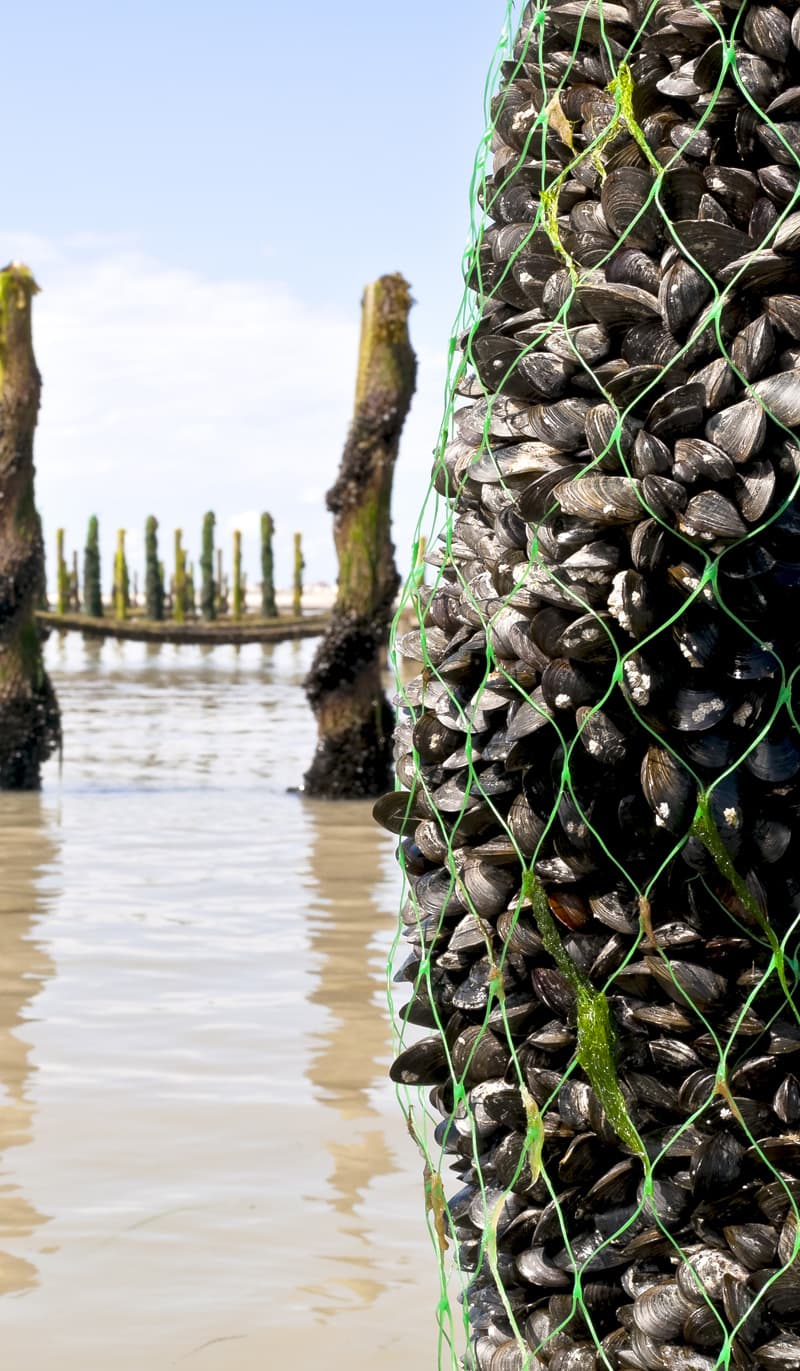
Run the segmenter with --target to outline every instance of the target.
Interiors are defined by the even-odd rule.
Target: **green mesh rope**
[[[466,292],[451,343],[446,409],[431,490],[417,530],[414,563],[425,540],[434,586],[410,578],[396,626],[398,790],[376,805],[376,818],[398,835],[406,885],[392,968],[413,994],[401,1014],[393,1076],[424,1166],[426,1215],[441,1265],[439,1361],[491,1370],[800,1368],[800,1017],[797,1003],[800,878],[791,848],[800,809],[797,709],[800,566],[800,295],[800,6],[794,4],[531,0],[518,18],[511,3],[487,84],[487,132],[476,163]],[[453,1273],[462,1306],[457,1320],[448,1295]],[[401,933],[412,951],[398,971]]]

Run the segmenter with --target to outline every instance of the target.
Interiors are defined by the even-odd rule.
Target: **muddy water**
[[[326,1368],[396,1371],[436,1366],[436,1270],[423,1222],[420,1163],[386,1079],[391,1040],[382,980],[399,895],[389,839],[374,828],[363,805],[323,806],[287,793],[311,755],[312,730],[299,685],[314,646],[307,643],[213,649],[88,642],[72,635],[48,643],[48,660],[61,700],[66,736],[64,764],[49,763],[41,796],[0,796],[0,1338],[4,1365],[23,1371],[151,1371],[186,1365],[209,1371]]]

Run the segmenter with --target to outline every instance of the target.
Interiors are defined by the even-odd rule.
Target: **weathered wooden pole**
[[[146,519],[145,534],[145,614],[147,619],[158,622],[164,619],[164,596],[163,569],[158,559],[157,533],[158,527],[158,520],[152,515]]]
[[[196,618],[196,601],[195,580],[194,563],[190,562],[187,567],[185,579],[185,612],[191,618]]]
[[[40,766],[60,742],[60,719],[56,698],[43,664],[41,642],[33,615],[44,590],[44,551],[41,526],[34,499],[33,440],[39,405],[41,383],[33,352],[31,321],[32,296],[39,290],[28,267],[15,263],[0,272],[0,789],[34,789],[40,784]]]
[[[241,560],[241,533],[238,529],[233,532],[233,578],[232,601],[232,617],[237,621],[242,617],[243,605],[242,573]]]
[[[174,536],[175,552],[175,567],[172,598],[173,604],[173,617],[176,622],[181,623],[185,622],[185,586],[186,554],[181,544],[182,530],[177,529]]]
[[[262,615],[266,618],[276,618],[278,613],[275,597],[273,543],[274,529],[274,522],[271,515],[265,512],[261,517],[261,559],[262,581]]]
[[[69,577],[64,552],[65,529],[59,527],[57,535],[56,571],[57,583],[56,612],[63,615],[67,612],[69,605]]]
[[[305,566],[302,550],[302,534],[297,531],[294,535],[293,591],[292,610],[295,617],[301,617],[302,611],[303,573]]]
[[[114,609],[116,620],[123,621],[127,616],[129,598],[127,565],[125,555],[125,529],[119,529],[117,537],[117,546],[114,567]]]
[[[84,553],[84,611],[87,616],[97,618],[103,617],[99,544],[98,516],[90,516]]]
[[[214,579],[214,539],[215,515],[210,511],[204,515],[202,534],[202,549],[200,563],[202,580],[201,587],[201,612],[204,619],[210,621],[216,619],[216,599]]]
[[[327,504],[334,516],[334,536],[339,565],[337,595],[330,627],[320,643],[305,684],[318,727],[317,751],[304,781],[307,793],[330,798],[365,797],[381,794],[391,782],[393,715],[383,691],[381,676],[395,597],[399,583],[390,533],[392,480],[401,433],[415,387],[416,359],[408,336],[408,315],[412,303],[407,282],[399,275],[388,275],[369,285],[363,297],[361,338],[354,413],[337,480],[327,495]]]
[[[75,612],[80,612],[81,606],[78,555],[77,551],[73,549],[72,560],[72,567],[69,579],[69,604],[71,609]]]

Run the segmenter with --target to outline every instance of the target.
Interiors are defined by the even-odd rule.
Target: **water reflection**
[[[366,1308],[385,1288],[375,1277],[379,1264],[368,1226],[360,1211],[367,1190],[377,1178],[392,1174],[397,1167],[384,1132],[385,1120],[372,1095],[376,1083],[386,1094],[386,1065],[390,1050],[390,1028],[381,1004],[384,956],[374,945],[375,935],[390,928],[392,916],[377,899],[387,841],[371,820],[370,805],[356,803],[305,803],[312,826],[310,872],[313,882],[308,920],[311,949],[317,964],[318,984],[308,999],[329,1011],[328,1028],[314,1040],[308,1074],[318,1100],[329,1109],[323,1138],[333,1166],[328,1178],[334,1211],[343,1218],[342,1232],[358,1240],[358,1250],[349,1258],[342,1253],[336,1259],[353,1265],[353,1275],[344,1275],[340,1284]],[[329,1316],[337,1307],[330,1290],[317,1312]]]
[[[86,666],[96,668],[101,664],[104,640],[103,638],[89,635],[82,635],[83,652]],[[61,659],[58,665],[62,665]]]
[[[0,1039],[0,1294],[19,1293],[39,1284],[35,1265],[4,1249],[7,1242],[14,1246],[47,1220],[10,1180],[6,1158],[9,1150],[31,1142],[34,1111],[30,1078],[35,1068],[30,1059],[30,1048],[23,1036],[25,1023],[31,1016],[31,1006],[43,983],[54,974],[53,962],[35,937],[35,923],[45,910],[45,898],[42,888],[42,875],[55,859],[56,851],[39,795],[0,795]]]

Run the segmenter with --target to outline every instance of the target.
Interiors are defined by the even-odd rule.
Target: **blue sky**
[[[291,532],[304,531],[309,580],[332,577],[335,563],[323,493],[335,475],[352,403],[360,295],[366,282],[386,271],[403,271],[417,301],[410,324],[420,361],[420,384],[396,476],[396,542],[404,562],[425,487],[441,411],[448,336],[462,294],[460,263],[469,228],[469,180],[483,129],[483,83],[506,17],[506,0],[359,0],[209,4],[179,0],[16,6],[4,19],[4,93],[16,132],[6,140],[0,255],[29,261],[43,290],[35,305],[35,345],[45,384],[37,447],[38,496],[51,552],[57,525],[66,526],[68,548],[82,546],[88,514],[100,515],[107,564],[115,528],[125,526],[137,561],[146,514],[156,513],[166,536],[179,524],[196,554],[203,511],[214,508],[223,540],[241,524],[251,579],[257,578],[255,522],[260,509],[271,509],[278,525],[278,579],[288,580]]]

